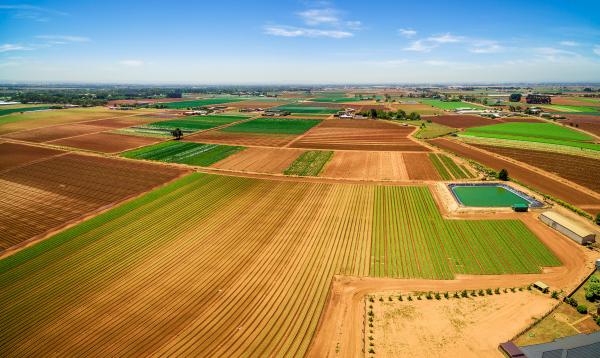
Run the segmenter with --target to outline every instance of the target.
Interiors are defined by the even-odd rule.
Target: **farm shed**
[[[540,215],[540,220],[549,226],[582,245],[589,243],[595,242],[595,233],[594,233],[568,218],[555,212],[547,211]]]
[[[543,282],[541,281],[537,281],[533,283],[533,286],[543,292],[545,292],[544,293],[549,291],[549,286]]]
[[[578,358],[595,358],[600,357],[600,332],[596,332],[591,334],[579,334],[563,338],[557,339],[551,342],[540,344],[524,346],[519,347],[525,354],[526,357],[531,358],[561,357]]]
[[[527,212],[529,208],[530,207],[526,204],[520,203],[515,203],[517,204],[513,204],[512,207],[513,211],[518,212]]]
[[[500,348],[508,357],[512,358],[525,357],[524,353],[521,351],[519,347],[515,345],[512,341],[507,341],[509,342],[502,343],[500,344]]]

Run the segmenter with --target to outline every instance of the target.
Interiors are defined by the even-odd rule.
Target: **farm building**
[[[568,218],[555,212],[547,211],[540,215],[540,220],[549,226],[582,245],[585,244],[595,242],[595,233],[594,233]]]
[[[576,358],[595,358],[600,357],[600,332],[596,332],[589,334],[579,334],[563,338],[557,339],[551,342],[520,347],[521,351],[529,358],[563,357]]]

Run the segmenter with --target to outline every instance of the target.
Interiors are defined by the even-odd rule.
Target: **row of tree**
[[[368,111],[362,111],[358,113],[358,114],[368,118],[377,119],[382,119],[405,120],[421,120],[420,114],[413,112],[407,114],[404,110],[400,109],[397,111],[388,111],[376,109],[373,108]]]

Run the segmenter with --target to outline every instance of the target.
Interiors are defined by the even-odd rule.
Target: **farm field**
[[[393,110],[397,111],[401,109],[407,113],[415,112],[424,115],[432,115],[436,114],[443,113],[443,111],[439,109],[426,104],[405,104],[391,103],[390,105]]]
[[[496,153],[501,155],[542,169],[548,172],[553,173],[563,178],[590,189],[600,194],[600,163],[600,159],[595,159],[560,153],[554,153],[545,151],[527,150],[519,148],[511,148],[483,145],[475,145],[478,147],[490,152]]]
[[[398,294],[389,293],[374,294],[375,300],[367,303],[374,315],[372,336],[375,348],[376,356],[387,357],[470,357],[474,358],[485,357],[501,357],[498,347],[498,343],[507,341],[553,307],[556,302],[547,296],[527,291],[482,297],[454,298],[438,300],[419,300],[407,301],[406,293],[402,302],[397,301]],[[384,297],[381,303],[377,297]],[[366,347],[372,341],[366,340]],[[392,301],[387,300],[389,296],[393,297]]]
[[[77,108],[57,110],[52,110],[36,112],[28,112],[21,114],[12,114],[0,117],[0,135],[18,131],[43,127],[54,125],[89,121],[99,119],[118,118],[132,116],[137,116],[145,112],[116,111],[98,107],[90,108]]]
[[[283,106],[276,107],[276,109],[284,111],[288,111],[292,113],[311,114],[330,114],[337,113],[338,109],[319,106],[311,106],[305,105],[307,106],[299,105],[285,105]]]
[[[578,128],[589,132],[598,136],[600,136],[600,116],[592,115],[584,115],[568,114],[564,116],[568,119],[560,122],[569,125],[572,123],[578,126]]]
[[[307,132],[305,136],[293,143],[292,147],[313,149],[338,150],[362,150],[385,151],[429,151],[429,149],[407,137],[416,129],[413,127],[405,127],[395,124],[387,122],[371,120],[349,120],[333,119],[324,121],[319,126]]]
[[[0,116],[2,116],[14,113],[23,112],[37,111],[49,109],[50,107],[51,106],[37,105],[32,105],[28,106],[26,105],[22,105],[18,107],[9,108],[5,108],[5,106],[0,106]]]
[[[434,139],[429,142],[465,158],[474,160],[497,171],[503,169],[507,169],[511,177],[526,185],[559,199],[583,209],[593,214],[600,211],[600,199],[575,188],[571,185],[566,184],[548,177],[536,171],[526,168],[484,152],[464,145],[458,142],[445,139]]]
[[[292,162],[283,172],[286,175],[311,176],[318,176],[322,172],[323,168],[330,160],[334,153],[331,151],[305,151]]]
[[[451,278],[458,273],[480,274],[527,272],[540,272],[540,266],[559,265],[558,259],[518,220],[444,220],[427,187],[393,187],[277,181],[218,176],[195,173],[107,212],[0,261],[0,323],[1,355],[45,356],[51,353],[62,356],[94,355],[193,355],[199,352],[208,356],[267,355],[301,356],[306,352],[316,329],[334,274],[385,277]],[[68,286],[69,295],[56,296]],[[282,253],[296,259],[282,260]]]
[[[443,154],[433,153],[429,153],[429,157],[435,168],[442,179],[443,180],[462,179],[466,179],[474,176],[464,167],[459,167],[451,158]]]
[[[439,116],[430,116],[422,117],[423,120],[430,120],[435,123],[454,128],[466,128],[482,126],[486,125],[502,123],[502,121],[497,119],[484,118],[479,116],[469,115],[443,115]]]
[[[600,145],[591,142],[594,138],[584,133],[550,123],[521,123],[511,122],[479,127],[468,128],[462,135],[489,138],[517,140],[528,142],[537,142],[583,148],[593,150],[600,151]]]
[[[61,155],[43,148],[20,146],[19,151],[28,155],[29,164],[18,166],[8,166],[2,161],[6,170],[0,173],[0,213],[0,251],[78,219],[107,205],[113,204],[162,184],[182,174],[181,170],[141,163],[113,159],[72,154]],[[4,150],[12,144],[4,143],[0,147]]]
[[[116,153],[156,143],[161,140],[155,138],[102,132],[100,133],[85,134],[46,142],[49,144],[87,150],[106,153]]]
[[[14,167],[25,165],[34,161],[44,159],[65,153],[65,152],[58,150],[27,145],[5,142],[0,142],[0,173]]]
[[[223,159],[244,149],[243,147],[212,144],[203,144],[191,142],[171,141],[167,141],[158,144],[123,153],[123,157],[134,159],[142,159],[202,166],[209,166]]]
[[[300,135],[322,122],[320,120],[310,119],[269,118],[257,118],[252,120],[237,124],[221,129],[220,131],[225,132],[248,133],[275,134]]]
[[[247,148],[213,164],[212,167],[222,169],[257,173],[280,174],[284,172],[304,151],[303,150],[283,148],[267,148],[254,147]]]
[[[203,106],[218,105],[241,101],[246,98],[226,97],[228,98],[214,98],[195,100],[185,100],[174,102],[157,102],[165,105],[169,109],[185,109],[189,107],[198,107]]]
[[[401,152],[376,152],[354,151],[336,151],[331,160],[325,167],[322,176],[335,178],[368,180],[388,180],[403,181],[408,180],[408,175],[403,156]]]
[[[206,116],[190,116],[172,120],[168,120],[146,124],[145,127],[165,129],[166,130],[172,130],[179,128],[183,131],[196,131],[209,129],[220,126],[233,123],[239,121],[248,119],[248,116],[228,116],[208,115]]]
[[[230,107],[239,108],[269,108],[286,104],[290,102],[274,99],[266,99],[264,100],[246,100],[235,102],[230,103],[226,104]]]
[[[232,145],[251,146],[283,147],[297,137],[296,135],[282,134],[274,134],[234,132],[228,132],[217,130],[213,131],[208,131],[185,136],[185,140],[187,141],[203,143],[212,143]]]
[[[556,105],[579,106],[584,106],[588,105],[595,106],[600,106],[600,99],[596,98],[575,97],[561,96],[554,96],[552,99],[552,103]]]
[[[584,106],[578,105],[562,105],[553,104],[549,105],[541,105],[541,107],[546,109],[550,111],[551,112],[582,112],[586,113],[589,112],[598,112],[599,107]]]
[[[16,139],[31,142],[40,143],[81,135],[101,132],[110,129],[110,128],[95,125],[91,125],[87,124],[69,124],[46,127],[12,133],[5,135],[6,138]]]
[[[422,127],[419,127],[418,131],[413,135],[417,138],[422,139],[429,139],[446,135],[458,131],[454,128],[448,127],[434,122],[430,123],[418,121],[426,126]],[[413,125],[417,125],[417,123],[413,123]]]
[[[403,157],[407,170],[408,176],[410,180],[442,180],[438,172],[433,165],[427,153],[403,153]]]
[[[452,110],[460,108],[486,109],[485,107],[474,104],[463,102],[448,102],[439,100],[431,99],[418,99],[419,102],[438,108],[445,110]]]
[[[316,98],[311,98],[310,101],[313,102],[339,103],[352,102],[356,101],[356,97],[320,97]]]

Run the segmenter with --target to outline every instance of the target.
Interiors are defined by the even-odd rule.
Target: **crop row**
[[[443,154],[430,153],[429,157],[437,171],[440,175],[443,180],[460,179],[472,178],[473,176],[467,169],[463,167],[459,167],[451,158]]]
[[[333,155],[333,151],[306,151],[297,158],[284,172],[285,175],[314,176],[318,176],[327,162],[330,160]]]
[[[212,144],[205,144],[190,142],[169,141],[123,153],[123,156],[128,158],[153,160],[201,166],[208,166],[221,160],[244,149],[244,147]]]
[[[282,118],[256,118],[258,119],[251,120],[221,129],[221,131],[226,132],[251,133],[278,134],[302,134],[308,130],[321,122],[320,120],[310,119]]]

